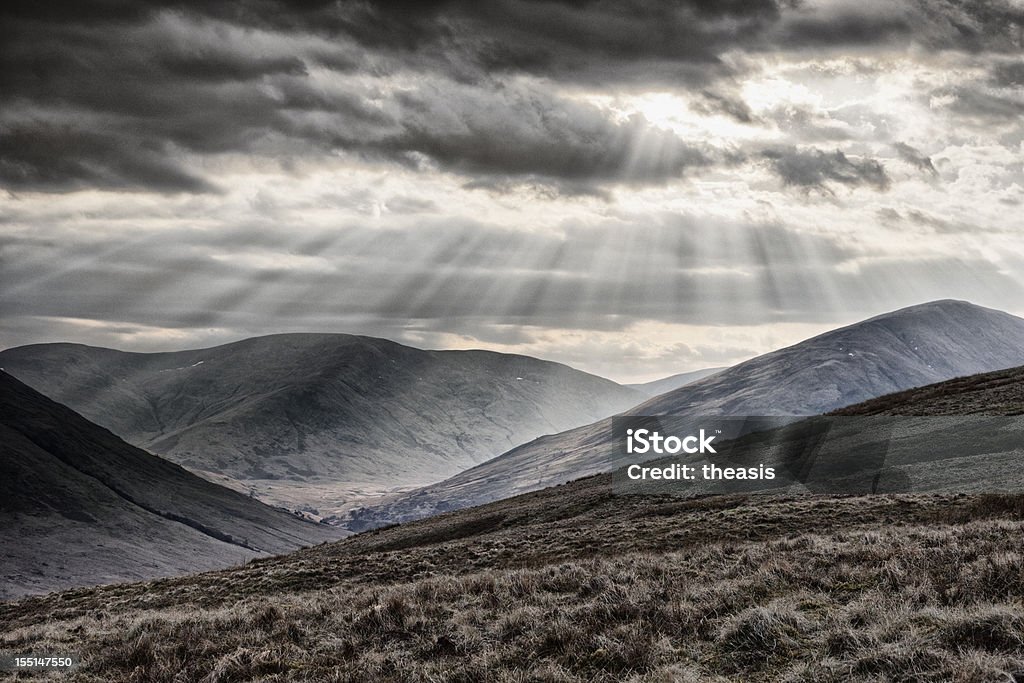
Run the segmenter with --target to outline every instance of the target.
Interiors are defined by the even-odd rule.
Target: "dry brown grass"
[[[1009,416],[1024,414],[1024,366],[1009,369],[966,376],[890,394],[834,411],[831,415],[959,415],[980,414]]]
[[[558,490],[362,536],[236,569],[180,579],[70,592],[3,606],[0,650],[78,653],[85,661],[71,681],[680,681],[737,680],[802,681],[1009,681],[1011,672],[1024,670],[1024,530],[1017,498],[911,497],[686,500],[591,497],[604,484],[599,477]]]

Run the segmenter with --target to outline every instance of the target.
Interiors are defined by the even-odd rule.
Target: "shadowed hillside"
[[[53,402],[7,374],[0,371],[0,535],[3,551],[0,561],[0,598],[79,585],[145,578],[234,564],[268,553],[280,553],[340,536],[338,530],[306,521],[195,476],[175,464],[131,446],[63,406]]]

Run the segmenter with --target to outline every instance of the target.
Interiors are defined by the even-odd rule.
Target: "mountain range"
[[[340,537],[346,533],[212,483],[167,460],[133,446],[4,372],[0,374],[0,537],[6,550],[0,566],[1,598],[80,585],[171,575],[235,564]],[[501,354],[421,352],[378,340],[321,335],[286,335],[182,354],[133,354],[73,345],[47,345],[4,351],[4,359],[50,377],[52,385],[81,401],[102,396],[107,416],[128,425],[146,421],[136,410],[140,393],[154,398],[152,421],[171,414],[187,423],[214,428],[248,410],[269,417],[276,396],[300,397],[302,388],[321,392],[305,405],[304,425],[327,417],[325,405],[341,406],[339,394],[377,402],[375,416],[412,406],[410,397],[496,372],[500,375],[476,395],[466,386],[463,406],[495,393],[509,397],[500,413],[508,419],[540,410],[543,383],[561,375],[569,379],[558,387],[592,385],[627,399],[636,394],[617,385],[553,364]],[[697,414],[740,415],[811,415],[829,411],[843,415],[914,415],[1024,414],[1024,368],[976,374],[978,368],[1024,365],[1024,320],[962,302],[942,301],[901,310],[830,332],[719,372],[629,409],[629,415]],[[509,497],[615,468],[620,462],[611,440],[607,419],[538,439],[439,483],[350,513],[344,523],[351,531]],[[381,379],[381,358],[369,352],[383,349],[393,372],[415,373],[418,386],[405,393],[371,394],[372,381],[354,384],[347,380],[369,374]],[[908,472],[937,489],[949,486],[948,477],[936,479],[925,461],[913,461]],[[461,366],[456,376],[432,377],[420,354]],[[944,425],[931,437],[937,448],[958,438],[956,425]],[[1016,462],[1013,450],[1002,450],[997,464],[1010,477]],[[254,361],[254,346],[267,363],[244,378],[241,363]],[[436,405],[415,413],[421,419],[437,419]],[[858,395],[872,399],[851,407],[839,407]],[[972,375],[930,385],[930,377]],[[272,379],[281,384],[278,392],[261,392]],[[212,375],[204,378],[195,371],[209,364]],[[976,458],[967,464],[976,470],[986,464]],[[240,352],[232,364],[224,348]],[[375,360],[356,367],[367,352]],[[179,396],[163,393],[169,386],[179,389]],[[215,377],[237,383],[218,386]],[[317,375],[308,366],[330,369]],[[462,423],[449,416],[448,428]],[[405,352],[414,360],[398,363]]]
[[[374,531],[229,569],[143,583],[85,588],[0,604],[7,642],[25,652],[51,652],[72,642],[84,661],[78,676],[94,680],[252,680],[509,679],[616,680],[1014,680],[1023,628],[1019,607],[1021,584],[1020,522],[1024,509],[1021,495],[922,494],[847,496],[733,495],[684,500],[668,496],[612,495],[612,475],[602,474],[505,500]],[[849,408],[850,415],[873,415],[884,405],[895,414],[942,414],[955,403],[974,413],[1024,414],[1024,368],[924,387]]]
[[[943,300],[902,309],[819,335],[794,345],[755,358],[649,400],[626,411],[633,415],[796,416],[816,415],[887,394],[962,376],[1024,365],[1024,319],[961,301]],[[359,530],[484,503],[614,469],[624,462],[612,439],[610,418],[581,427],[539,438],[437,484],[393,497],[374,506],[353,509],[345,523],[350,529]]]
[[[133,353],[73,344],[38,344],[0,351],[0,368],[130,442],[221,483],[256,492],[262,500],[324,514],[349,497],[440,481],[543,434],[560,432],[628,408],[646,397],[640,392],[560,364],[527,357],[483,351],[424,351],[382,339],[340,334],[282,334],[249,339],[208,349],[161,353]]]

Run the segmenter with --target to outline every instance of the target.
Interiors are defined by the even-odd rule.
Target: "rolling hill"
[[[228,570],[142,583],[57,593],[0,605],[0,647],[50,653],[73,641],[84,662],[71,679],[108,681],[202,679],[347,680],[587,680],[683,681],[1016,680],[1023,667],[1024,622],[1018,608],[1024,597],[1024,556],[1021,552],[1024,499],[1020,495],[720,496],[701,499],[612,495],[612,476],[603,474],[489,504],[375,531]],[[972,412],[1018,415],[1020,404],[1002,404],[1011,386],[1024,392],[1024,368],[885,398],[896,414],[921,414],[921,397],[961,394]],[[849,408],[849,414],[875,414],[877,402]]]
[[[719,372],[727,368],[723,367],[708,368],[676,374],[656,380],[644,383],[625,385],[639,391],[650,397],[657,396],[692,383]]]
[[[286,511],[270,507],[194,475],[172,463],[127,444],[113,434],[47,398],[4,372],[0,372],[0,541],[0,598],[75,586],[155,577],[237,564],[265,554],[276,554],[342,536],[340,531],[299,518]]]
[[[325,514],[344,500],[397,487],[409,488],[443,479],[545,433],[556,433],[623,410],[643,399],[643,394],[563,365],[527,357],[480,351],[422,351],[382,339],[338,334],[284,334],[250,339],[209,349],[162,353],[131,353],[72,344],[33,345],[0,351],[0,368],[131,442],[217,481],[256,491],[263,500]]]
[[[886,394],[961,376],[996,370],[1024,364],[1024,319],[961,301],[943,300],[902,309],[847,326],[750,360],[650,400],[627,411],[634,415],[705,415],[742,416],[815,415]],[[609,419],[571,430],[542,437],[439,483],[397,496],[378,505],[351,511],[345,524],[354,531],[496,500],[616,468],[620,458],[613,445]]]

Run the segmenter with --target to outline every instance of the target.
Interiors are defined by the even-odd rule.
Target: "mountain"
[[[644,399],[641,393],[563,365],[527,357],[482,351],[424,351],[381,339],[339,334],[285,334],[255,338],[207,349],[162,353],[132,353],[72,344],[40,344],[0,352],[0,368],[131,442],[221,482],[221,476],[255,489],[263,499],[295,507],[317,506],[315,512],[329,513],[331,505],[356,494],[436,482],[543,434],[562,431],[618,412]]]
[[[1024,363],[1024,319],[961,301],[943,300],[902,309],[844,327],[751,360],[705,380],[652,399],[633,410],[636,414],[694,413],[744,415],[810,415],[825,412],[882,395],[962,376],[1003,369]]]
[[[724,416],[815,415],[879,396],[956,377],[1024,365],[1024,319],[961,301],[943,300],[898,310],[829,332],[739,364],[704,379],[652,399],[627,411],[634,415],[720,415]],[[606,419],[575,429],[537,439],[439,483],[382,501],[378,506],[353,510],[346,524],[356,530],[483,503],[569,481],[579,477],[609,471],[621,464],[621,457],[613,446],[610,421]]]
[[[714,367],[676,374],[671,376],[645,383],[625,385],[643,393],[649,397],[657,396],[678,388],[685,386],[726,369],[725,367]]]
[[[75,586],[154,577],[238,564],[267,553],[276,554],[342,536],[338,530],[301,519],[195,476],[179,466],[127,444],[113,434],[47,398],[4,372],[0,372],[0,544],[4,548],[0,562],[0,598]]]

